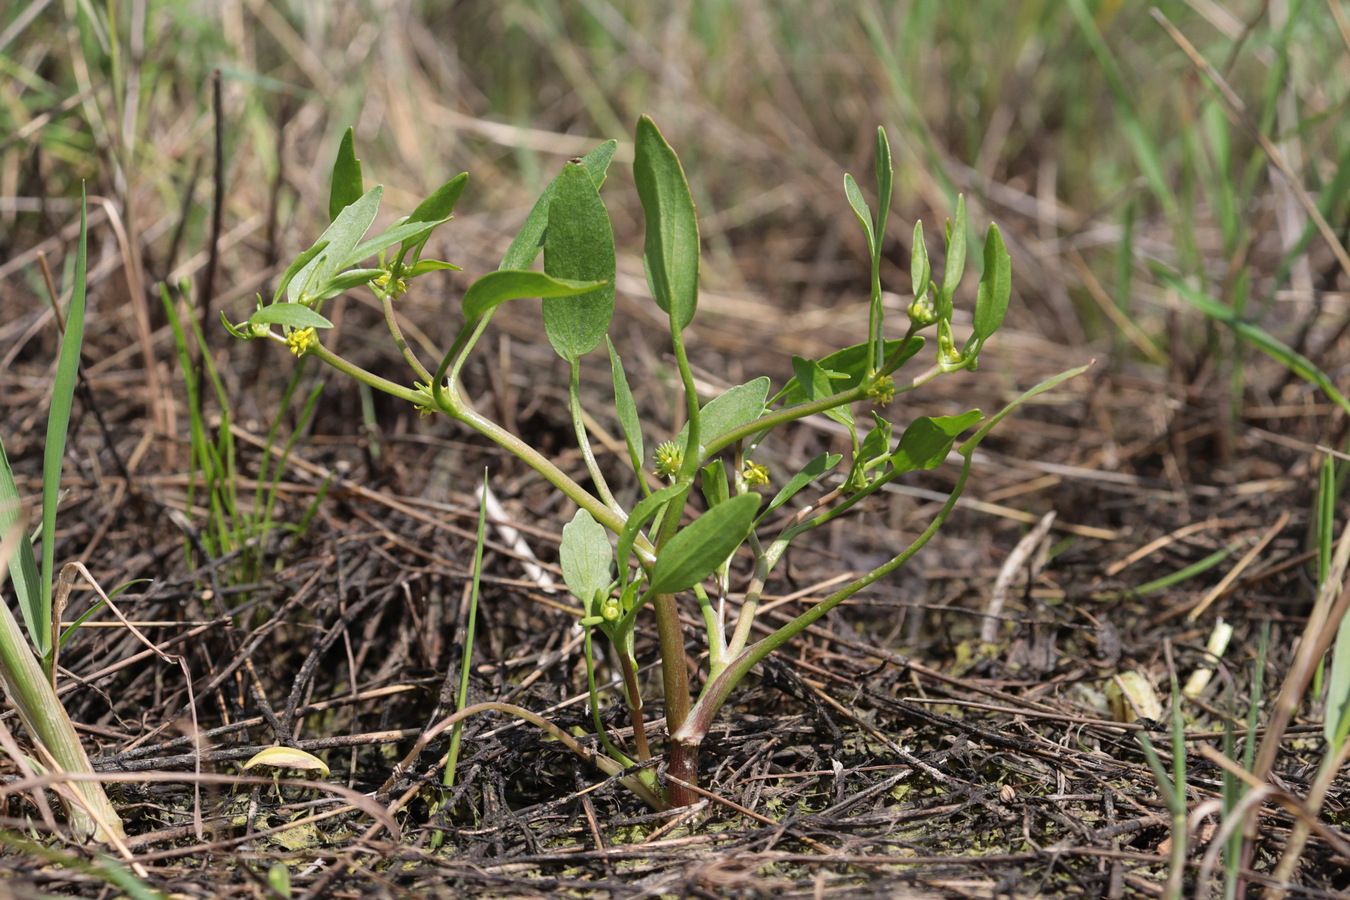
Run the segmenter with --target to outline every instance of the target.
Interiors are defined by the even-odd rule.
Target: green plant
[[[45,439],[41,523],[35,537],[41,548],[40,569],[32,541],[28,539],[21,500],[8,459],[0,443],[0,587],[7,575],[12,581],[28,639],[24,637],[7,602],[0,602],[0,683],[38,748],[40,765],[48,770],[85,774],[93,772],[89,759],[55,691],[57,656],[63,640],[58,619],[72,582],[65,578],[54,579],[54,549],[59,486],[68,427],[77,377],[84,325],[87,233],[86,212],[82,197],[81,220],[71,296],[62,338]],[[97,781],[76,781],[60,793],[72,831],[78,839],[117,839],[123,836],[122,822]]]
[[[255,584],[261,576],[267,538],[274,528],[285,527],[298,535],[304,531],[328,489],[328,481],[319,488],[299,523],[284,525],[275,519],[278,487],[288,459],[313,414],[323,387],[322,382],[311,388],[289,438],[278,448],[284,415],[303,378],[303,360],[293,370],[262,448],[252,499],[240,496],[240,474],[230,400],[209,353],[201,351],[201,370],[193,365],[189,332],[198,349],[206,346],[196,320],[180,313],[167,285],[161,285],[161,300],[172,329],[187,396],[191,457],[186,504],[189,511],[200,505],[205,511],[205,525],[200,532],[200,547],[185,541],[188,560],[195,560],[197,548],[215,559],[235,552],[239,556],[229,569],[232,584]],[[216,423],[209,423],[205,411],[205,387],[202,377],[209,382],[220,413]]]
[[[362,240],[375,215],[382,188],[365,189],[348,131],[334,166],[328,230],[286,270],[272,298],[243,323],[225,325],[236,337],[281,342],[297,355],[310,355],[429,414],[442,413],[496,442],[535,469],[579,508],[562,533],[561,564],[567,586],[582,606],[581,625],[602,632],[615,650],[634,733],[632,748],[618,748],[596,716],[599,754],[527,710],[494,702],[468,706],[427,732],[384,787],[385,792],[428,742],[467,715],[491,709],[511,712],[544,728],[658,808],[687,805],[698,799],[698,749],[720,708],[756,664],[847,599],[905,563],[935,534],[956,504],[970,474],[974,448],[1015,405],[1083,370],[1077,368],[1040,384],[993,417],[973,409],[958,416],[916,417],[895,440],[892,425],[874,409],[862,420],[854,417],[854,403],[886,404],[946,373],[976,368],[981,348],[1003,321],[1010,295],[1010,262],[997,227],[988,229],[971,335],[959,349],[952,328],[953,301],[965,267],[967,224],[963,201],[948,226],[942,282],[934,282],[920,224],[915,227],[911,271],[915,296],[902,334],[888,338],[880,282],[880,263],[892,186],[891,152],[884,131],[877,130],[876,167],[879,208],[875,216],[852,176],[845,178],[846,197],[862,225],[872,257],[869,329],[866,340],[817,360],[793,358],[794,376],[772,397],[766,376],[733,387],[704,403],[696,392],[683,337],[698,305],[699,236],[693,201],[679,159],[649,118],[637,122],[634,176],[646,223],[644,262],[652,297],[669,322],[670,345],[684,391],[684,427],[654,451],[659,488],[648,485],[645,438],[619,352],[606,338],[614,308],[615,250],[609,217],[599,192],[617,144],[612,141],[567,164],[539,198],[498,269],[474,282],[462,297],[463,328],[435,367],[425,366],[403,339],[393,305],[416,276],[450,265],[421,257],[431,232],[448,219],[468,176],[458,175],[379,236]],[[963,463],[953,491],[927,528],[897,555],[755,640],[759,597],[791,541],[850,513],[896,477],[943,464],[963,431],[979,426],[957,449]],[[593,492],[517,436],[484,416],[461,394],[459,373],[500,303],[542,297],[545,335],[569,367],[569,408]],[[367,285],[383,305],[389,330],[416,378],[411,386],[397,384],[353,365],[319,340],[324,300]],[[851,435],[851,456],[836,483],[795,513],[771,523],[768,516],[844,462],[840,454],[823,454],[787,477],[767,503],[756,489],[773,480],[755,452],[774,429],[818,413],[844,425]],[[605,339],[613,375],[615,405],[640,499],[629,509],[620,503],[596,460],[583,419],[578,366]],[[634,643],[637,618],[650,607],[656,620],[668,736],[664,785],[653,769]],[[691,691],[677,597],[687,592],[698,602],[708,657],[708,676],[696,694]],[[921,330],[936,326],[936,362],[900,381],[894,375],[926,345]],[[753,572],[739,599],[731,595],[729,567],[744,559]],[[542,250],[543,272],[528,269]]]

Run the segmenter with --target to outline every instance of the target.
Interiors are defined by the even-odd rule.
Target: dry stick
[[[1281,513],[1276,522],[1262,537],[1259,541],[1201,600],[1187,615],[1188,621],[1194,622],[1217,598],[1227,591],[1229,587],[1283,529],[1291,517],[1291,510],[1285,509]]]
[[[1342,531],[1329,570],[1307,622],[1293,663],[1281,687],[1266,735],[1261,744],[1252,774],[1258,782],[1268,781],[1284,733],[1306,692],[1318,662],[1324,657],[1337,635],[1339,622],[1350,612],[1350,585],[1344,581],[1347,568],[1350,564],[1350,526]],[[1308,833],[1300,817],[1276,871],[1286,880],[1291,876],[1306,843]],[[1285,894],[1285,888],[1276,886],[1274,896],[1277,900]],[[1337,585],[1341,586],[1333,602],[1332,597]]]
[[[998,636],[1002,611],[1011,593],[1013,583],[1036,550],[1041,544],[1055,520],[1057,513],[1052,510],[1044,515],[1033,529],[1021,539],[1007,558],[995,581],[982,625],[980,639],[982,643],[993,644]],[[1030,578],[1036,577],[1033,571]]]
[[[53,619],[58,623],[61,618],[59,611],[64,610],[68,596],[74,584],[76,575],[82,575],[113,614],[133,636],[148,648],[164,662],[177,665],[183,674],[192,726],[192,736],[200,734],[191,674],[183,656],[166,653],[149,640],[121,611],[95,580],[83,563],[75,562],[64,566],[59,575],[55,591],[56,600]],[[200,784],[195,784],[194,789],[193,822],[196,835],[200,841],[203,837]],[[201,775],[201,745],[194,742],[194,774]],[[54,633],[52,646],[53,668],[54,673],[59,643]]]
[[[0,718],[0,746],[18,769],[21,776],[25,778],[33,778],[36,774],[30,766],[27,758],[20,749],[11,732]],[[51,834],[59,834],[60,830],[55,820],[46,796],[46,791],[37,790],[32,793],[32,799],[38,808],[41,819]]]

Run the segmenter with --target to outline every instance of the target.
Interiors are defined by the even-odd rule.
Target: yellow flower
[[[768,485],[770,482],[770,474],[768,468],[764,464],[753,462],[747,462],[742,472],[742,477],[747,484],[752,485]]]
[[[867,396],[879,405],[886,406],[895,398],[895,382],[890,376],[883,376],[867,389]]]
[[[315,328],[308,327],[301,329],[294,329],[286,336],[286,343],[292,354],[299,357],[309,350],[317,341]]]

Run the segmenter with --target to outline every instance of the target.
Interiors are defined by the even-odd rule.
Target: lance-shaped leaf
[[[504,269],[528,269],[543,247],[551,202],[557,181],[556,177],[545,189],[535,203],[518,233],[508,249],[499,268]],[[598,191],[605,181],[607,169],[617,148],[617,141],[611,140],[601,145],[582,158],[582,162],[586,167]]]
[[[568,162],[555,182],[545,242],[545,273],[556,279],[601,282],[603,286],[589,292],[563,299],[555,298],[543,300],[543,316],[546,333],[556,352],[565,360],[573,363],[596,347],[605,336],[614,312],[614,282],[616,267],[614,241],[608,214],[586,167],[581,162]]]
[[[699,266],[699,242],[697,221],[693,200],[679,160],[650,118],[642,116],[637,125],[634,167],[634,176],[645,219],[644,267],[653,296],[660,308],[669,314],[673,329],[683,330],[693,318],[697,303]]]
[[[559,561],[565,583],[572,594],[582,603],[587,615],[594,615],[593,605],[597,596],[607,593],[612,581],[613,551],[609,542],[607,529],[598,523],[588,511],[579,508],[572,520],[562,530]]]
[[[946,251],[944,262],[942,285],[938,293],[937,308],[939,319],[950,319],[953,307],[953,297],[963,275],[966,255],[967,216],[964,195],[958,196],[955,222],[948,221],[946,225]]]
[[[293,279],[308,266],[310,262],[327,248],[329,243],[327,239],[321,239],[294,259],[284,272],[275,290],[272,302],[277,304],[286,293]]]
[[[1011,267],[1009,255],[997,226],[991,224],[984,244],[984,269],[978,286],[971,341],[978,346],[999,329],[1007,310],[1011,292]]]
[[[408,224],[429,224],[436,223],[432,227],[448,220],[467,183],[468,173],[461,173],[454,178],[442,185],[417,206],[407,220]],[[419,254],[430,232],[415,240],[405,239],[401,247],[398,259],[402,262],[405,254],[411,249],[416,248],[415,256]]]
[[[511,270],[498,270],[486,274],[471,285],[462,298],[462,308],[466,321],[473,321],[502,303],[510,300],[539,297],[565,297],[584,293],[600,286],[599,282],[578,282],[559,280],[540,272]]]
[[[851,174],[845,174],[845,181],[846,196],[849,203],[863,227],[868,244],[870,254],[875,257],[877,253],[877,239],[874,231],[872,219],[872,212],[860,189]]]
[[[324,329],[334,327],[330,321],[309,307],[294,303],[278,303],[257,310],[248,320],[247,325],[281,325],[294,328],[303,328],[310,327]]]
[[[361,164],[354,151],[354,128],[349,127],[342,138],[332,172],[329,208],[330,222],[336,219],[342,210],[360,198],[364,192]]]
[[[911,256],[911,277],[912,291],[916,300],[920,299],[927,293],[931,286],[931,267],[924,238],[922,222],[916,222],[913,234]]]
[[[674,593],[692,587],[714,572],[745,539],[754,523],[760,500],[758,494],[748,493],[731,498],[708,511],[678,532],[661,550],[654,566],[650,592],[660,594]]]
[[[983,418],[982,411],[972,410],[959,416],[921,417],[912,422],[906,429],[895,452],[891,455],[891,462],[897,472],[904,472],[935,468],[945,460],[959,434]]]
[[[319,289],[342,268],[337,262],[345,259],[357,245],[375,219],[383,188],[378,185],[343,209],[315,243],[327,242],[326,250],[310,260],[288,285],[287,298],[292,302],[313,302],[306,292]]]
[[[616,410],[625,438],[634,472],[641,478],[645,457],[645,444],[639,416],[632,392],[624,371],[622,362],[612,342],[606,337],[607,346],[610,355]]]

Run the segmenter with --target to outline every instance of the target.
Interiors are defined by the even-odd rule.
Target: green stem
[[[406,362],[410,365],[420,378],[429,384],[431,380],[431,374],[419,361],[406,341],[398,324],[391,297],[387,294],[381,294],[380,298],[386,321],[387,326]]]
[[[884,577],[905,563],[935,535],[956,505],[971,471],[973,454],[967,454],[957,482],[944,505],[925,530],[903,551],[889,561],[846,585],[772,633],[739,653],[718,676],[709,680],[701,693],[697,703],[679,728],[671,728],[671,741],[699,743],[710,727],[713,719],[737,684],[763,659],[831,611],[840,603]]]
[[[855,388],[819,399],[773,411],[751,422],[720,435],[709,442],[704,449],[705,457],[710,457],[737,441],[742,441],[787,423],[831,410],[844,405],[866,399],[868,391],[882,376],[873,376],[865,379]],[[916,389],[941,374],[940,370],[935,366],[916,376],[909,384],[903,386],[897,385],[894,392],[897,395]]]
[[[579,360],[571,360],[569,366],[569,407],[578,443],[587,469],[590,474],[600,498],[605,504],[616,510],[621,509],[615,500],[605,478],[600,470],[588,437],[582,415],[582,410],[579,392]]]

